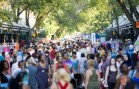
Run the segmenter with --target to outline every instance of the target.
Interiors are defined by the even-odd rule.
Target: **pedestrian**
[[[105,51],[101,46],[99,50],[100,56],[101,57],[104,55],[106,55]]]
[[[50,78],[50,70],[48,64],[46,63],[46,59],[45,55],[40,55],[38,59],[39,59],[39,61],[37,69],[38,70],[37,73],[37,77],[38,89],[48,89],[49,85],[48,80],[52,80]]]
[[[125,64],[127,64],[129,69],[129,71],[132,67],[132,62],[130,58],[130,55],[129,54],[125,54],[124,56],[124,60],[122,64],[120,65]]]
[[[2,52],[0,52],[0,62],[4,60],[4,58],[2,54]]]
[[[5,60],[4,60],[0,62],[0,80],[1,84],[0,85],[0,89],[2,88],[3,89],[7,89],[8,87],[9,82],[11,77],[9,73],[8,74],[9,65],[7,61]]]
[[[116,60],[116,64],[118,69],[120,69],[120,67],[123,62],[122,56],[121,55],[117,55]]]
[[[94,65],[94,61],[93,60],[89,60],[88,63],[88,67],[89,67],[87,71],[86,72],[86,76],[85,85],[85,89],[100,89],[99,79],[100,77],[99,76],[99,72],[95,70]]]
[[[33,58],[32,56],[31,58],[29,58],[27,62],[28,62],[28,67],[27,68],[29,71],[29,83],[28,83],[30,87],[30,89],[38,89],[37,79],[36,78],[37,74],[37,70],[36,63]]]
[[[79,73],[85,74],[85,61],[87,61],[87,58],[86,58],[84,53],[81,53],[81,59],[79,61]]]
[[[138,89],[136,88],[135,88],[134,83],[133,83],[128,75],[129,71],[128,66],[127,64],[123,64],[122,66],[121,64],[121,71],[122,69],[121,73],[122,72],[118,78],[116,82],[116,85],[114,89]]]
[[[63,54],[63,63],[66,64],[72,74],[73,69],[72,62],[70,58],[69,57],[68,53],[66,52],[64,53]]]
[[[56,71],[60,68],[64,68],[68,73],[70,73],[69,69],[66,64],[63,63],[63,57],[62,56],[58,56],[56,57],[57,63],[56,62],[53,66],[53,73],[58,72]]]
[[[109,64],[109,60],[108,62],[106,58],[108,57],[106,55],[102,55],[101,58],[101,59],[103,62],[102,66],[101,66],[103,77],[105,77],[106,70],[110,63]]]
[[[16,78],[13,78],[10,80],[8,89],[30,89],[30,88],[26,83],[26,78],[27,72],[20,72],[14,77]]]
[[[134,82],[136,86],[135,85],[136,89],[139,89],[139,61],[137,61],[136,66],[137,67],[129,72],[129,77],[131,78],[132,82]]]
[[[99,61],[101,62],[97,62],[99,63],[98,66],[98,71],[100,75],[100,85],[101,89],[105,89],[105,88],[102,82],[103,82],[104,79],[102,69],[103,59],[102,61],[100,57],[96,58],[101,60]]]
[[[107,67],[105,77],[105,81],[106,87],[108,84],[108,89],[114,89],[116,84],[116,81],[118,77],[119,73],[119,69],[117,67],[115,59],[112,58],[110,61],[110,65]]]
[[[76,56],[76,52],[72,52],[72,58],[71,59],[73,68],[73,72],[74,74],[79,72],[79,61]]]
[[[70,82],[70,76],[66,71],[65,69],[61,68],[57,71],[56,77],[57,75],[57,81],[53,81],[53,82],[50,89],[73,89],[73,88]]]
[[[55,47],[51,47],[51,49],[50,53],[51,59],[53,62],[54,64],[54,60],[56,56],[56,48]]]
[[[110,57],[115,59],[117,54],[116,50],[114,49],[112,49],[111,55],[112,56]]]
[[[18,56],[16,57],[16,61],[17,62],[13,63],[11,70],[12,76],[13,74],[14,71],[18,70],[19,66],[18,68],[18,62],[21,61],[22,61],[22,56]]]
[[[61,45],[59,41],[57,44],[57,52],[60,52],[61,50]]]

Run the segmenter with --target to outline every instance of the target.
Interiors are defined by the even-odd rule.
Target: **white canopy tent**
[[[1,27],[2,29],[1,30],[9,29],[15,31],[17,31],[28,32],[30,28],[27,26],[21,21],[17,22],[19,23],[13,22],[9,23],[5,22],[3,22]]]
[[[118,17],[119,29],[120,30],[128,28],[131,28],[132,26],[132,25],[124,13],[123,15]],[[117,29],[117,24],[115,20],[114,20],[112,24],[108,27],[105,29],[109,30],[114,29],[112,30]],[[137,10],[139,13],[139,6],[137,6]],[[136,22],[136,19],[134,15],[133,16],[133,17]]]

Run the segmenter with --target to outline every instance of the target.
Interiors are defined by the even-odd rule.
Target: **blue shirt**
[[[0,62],[4,60],[4,58],[0,53]]]
[[[22,56],[22,61],[23,59],[23,53],[24,52],[20,51],[16,54],[19,56]]]
[[[132,70],[130,71],[128,76],[130,77],[132,81],[134,81],[137,85],[137,89],[139,89],[139,78],[136,78],[135,75],[137,71],[137,69]]]
[[[27,68],[29,71],[29,85],[32,86],[36,85],[37,83],[37,78],[36,80],[37,72],[37,67],[33,66],[28,66]]]
[[[76,59],[71,59],[73,68],[74,68],[74,72],[77,73],[78,71],[78,60]]]
[[[111,52],[111,58],[114,58],[115,60],[116,56],[116,52]]]

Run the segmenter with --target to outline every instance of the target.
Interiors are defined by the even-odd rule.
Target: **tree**
[[[56,34],[56,37],[61,37],[68,33],[69,34],[71,34],[75,32],[80,32],[87,33],[98,32],[99,30],[103,30],[111,24],[112,24],[114,20],[116,21],[117,25],[117,31],[119,28],[119,22],[118,24],[119,16],[122,15],[124,13],[133,25],[135,29],[135,21],[137,21],[133,19],[133,14],[137,20],[138,18],[139,20],[139,14],[136,8],[136,7],[139,3],[139,1],[137,0],[9,0],[12,8],[12,11],[10,11],[16,15],[12,17],[5,18],[6,15],[2,14],[4,18],[8,20],[10,18],[12,18],[11,22],[12,21],[18,22],[21,19],[19,18],[22,13],[25,12],[25,15],[26,25],[30,27],[29,21],[30,19],[30,14],[34,14],[35,18],[35,25],[31,28],[38,30],[42,28],[46,29],[47,36],[52,37],[50,36]],[[7,13],[8,16],[10,16],[10,13]],[[119,6],[120,4],[120,8]]]
[[[10,0],[10,3],[13,11],[16,15],[18,18],[24,11],[25,13],[25,15],[26,25],[30,27],[29,21],[30,13],[34,13],[34,16],[35,14],[37,18],[36,19],[35,27],[34,25],[33,28],[39,28],[38,25],[39,23],[40,25],[40,23],[44,18],[46,13],[45,13],[47,6],[49,3],[47,3],[51,1],[49,0]],[[14,19],[14,21],[18,22],[19,19]]]
[[[12,14],[12,12],[8,10],[4,10],[0,9],[0,15],[2,22],[12,22],[12,20],[15,16],[13,12]]]
[[[0,21],[1,19],[0,23],[2,26],[2,22],[7,22],[11,23],[13,19],[13,18],[17,18],[13,12],[3,8],[6,6],[3,6],[4,4],[9,5],[7,4],[9,3],[4,0],[0,0],[0,18],[1,16]]]
[[[136,23],[135,23],[137,19],[138,21],[139,18],[139,14],[136,8],[136,6],[132,0],[127,0],[129,5],[128,4],[129,8],[127,8],[127,3],[126,5],[127,2],[123,0],[117,0],[117,1],[119,4],[121,8],[127,17],[129,21],[130,21],[133,26],[133,27],[137,34],[139,34],[139,30],[137,29],[136,28]],[[133,15],[136,17],[136,20],[134,20]],[[137,3],[137,0],[133,0],[136,1]],[[130,12],[130,10],[131,10],[131,11]],[[131,15],[131,13],[132,13],[132,14]]]

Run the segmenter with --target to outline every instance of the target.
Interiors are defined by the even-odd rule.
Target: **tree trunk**
[[[135,5],[134,5],[133,1],[129,0],[128,1],[129,5],[133,12],[136,18],[136,20],[139,20],[139,14],[137,10]]]
[[[17,16],[18,18],[20,14],[19,11],[20,13],[20,8],[18,6],[17,11],[16,17]]]
[[[17,8],[16,13],[16,15],[19,19],[20,14],[19,11],[20,13],[20,8]],[[17,23],[18,23],[18,19],[16,18],[13,20]]]
[[[135,22],[133,18],[131,17],[129,12],[124,3],[119,0],[117,0],[117,1],[125,14],[130,22],[131,22],[132,25],[135,25]]]
[[[133,26],[134,31],[136,31],[136,35],[138,35],[139,33],[139,29],[136,28],[136,24],[133,18],[130,14],[127,8],[126,7],[124,2],[121,2],[121,0],[117,0],[117,1],[125,14],[126,15],[128,19],[131,23]]]
[[[39,30],[40,28],[41,23],[42,23],[45,18],[45,16],[46,16],[51,12],[52,8],[50,8],[47,12],[42,14],[40,12],[37,16],[36,21],[34,27],[33,25],[33,30],[35,28]]]
[[[26,24],[29,28],[30,27],[29,22],[29,9],[27,8],[25,12]]]
[[[117,31],[119,37],[119,19],[115,8],[113,9],[114,17],[116,20],[117,29],[118,33]]]

